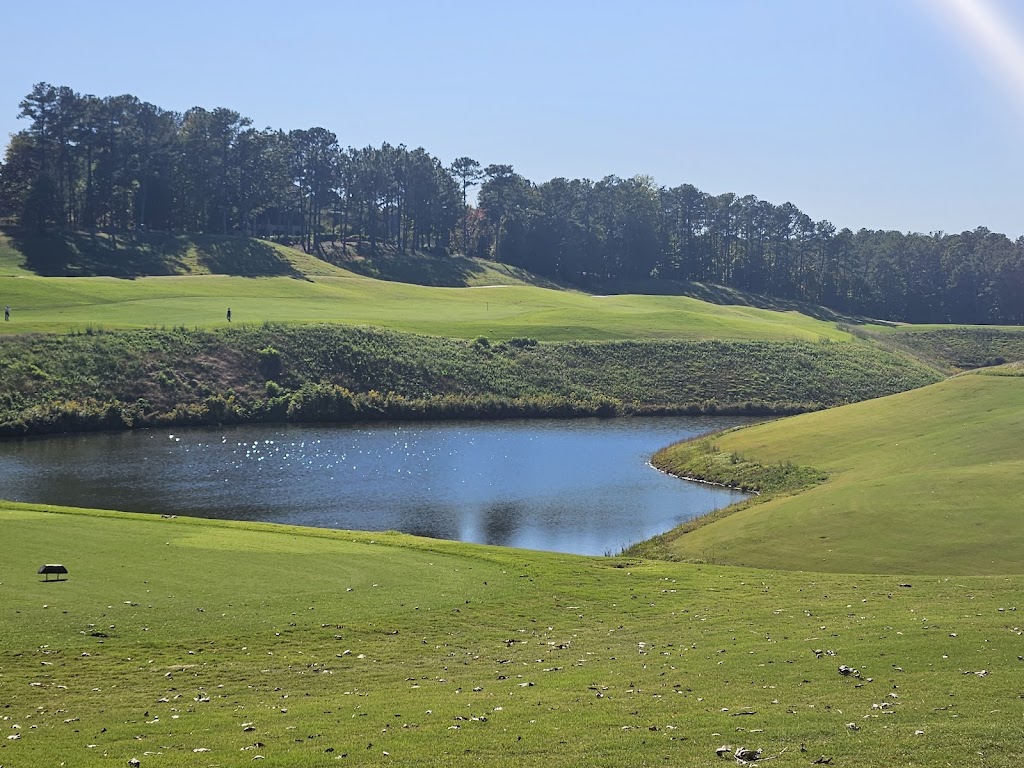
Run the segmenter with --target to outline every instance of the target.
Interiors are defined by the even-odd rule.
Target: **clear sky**
[[[335,132],[344,146],[389,143],[423,147],[446,163],[465,154],[486,164],[507,163],[535,183],[557,178],[650,175],[663,186],[693,183],[705,192],[751,194],[777,204],[790,201],[816,220],[828,219],[839,227],[956,232],[982,226],[1017,237],[1024,234],[1024,3],[1013,0],[523,0],[508,2],[448,0],[309,0],[285,3],[262,0],[179,0],[168,2],[53,0],[4,4],[0,17],[5,30],[0,73],[0,144],[27,123],[17,119],[18,103],[39,80],[102,96],[128,93],[167,109],[230,107],[253,119],[256,126],[289,129],[322,126]]]

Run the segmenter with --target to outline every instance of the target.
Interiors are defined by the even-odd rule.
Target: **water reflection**
[[[362,426],[248,426],[232,428],[128,432],[0,442],[0,495],[13,500],[365,530],[399,530],[422,536],[588,554],[614,551],[741,498],[739,494],[668,478],[647,465],[650,454],[670,442],[739,423],[740,419],[679,417],[659,419],[445,423]]]
[[[522,522],[528,511],[523,502],[507,501],[500,501],[489,504],[483,509],[482,518],[482,539],[490,543],[507,546],[512,545],[516,532],[523,527]]]

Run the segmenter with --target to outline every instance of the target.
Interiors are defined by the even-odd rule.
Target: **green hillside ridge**
[[[1024,379],[1019,364],[958,377],[915,391],[764,424],[664,449],[653,460],[658,467],[681,475],[733,482],[730,466],[804,467],[803,478],[789,488],[769,488],[764,497],[737,510],[665,535],[632,551],[686,559],[760,567],[842,572],[964,574],[1020,573],[1024,568],[1024,532],[1019,502],[1024,490],[1024,462],[1019,449],[1024,418]],[[814,484],[816,473],[828,476],[824,483]]]
[[[395,765],[591,766],[725,764],[714,753],[720,747],[759,749],[776,766],[940,766],[965,761],[999,767],[1017,764],[1019,695],[1024,686],[1018,610],[1022,578],[846,576],[560,555],[376,534],[58,509],[0,504],[0,536],[16,543],[0,561],[0,698],[4,702],[0,762],[6,765],[125,765],[134,757],[144,766],[252,765],[258,755],[274,766]],[[44,562],[63,562],[70,570],[67,581],[46,583],[35,571]]]
[[[339,263],[395,277],[394,263],[427,265],[418,272],[445,272],[440,287],[366,277],[297,250],[265,241],[239,237],[140,235],[113,248],[110,238],[74,233],[41,237],[38,242],[9,230],[0,237],[0,302],[12,307],[12,322],[3,324],[0,333],[58,333],[95,328],[204,327],[226,324],[226,308],[231,307],[235,323],[333,323],[364,324],[416,333],[462,338],[484,335],[494,339],[530,337],[542,340],[672,339],[849,340],[852,336],[832,323],[794,310],[776,311],[749,303],[715,304],[686,296],[619,295],[599,296],[559,288],[513,268],[482,260],[380,255],[371,260],[355,256]]]
[[[0,239],[0,302],[12,306],[11,320],[0,326],[4,355],[0,362],[0,434],[266,420],[328,420],[597,415],[680,412],[792,413],[875,397],[935,382],[942,374],[899,350],[887,351],[813,310],[696,284],[685,287],[692,295],[588,294],[537,280],[524,271],[481,260],[398,254],[383,248],[371,258],[350,249],[325,248],[321,259],[278,244],[248,238],[137,233],[129,240],[73,232],[34,237],[8,228]],[[398,276],[430,285],[395,282]]]

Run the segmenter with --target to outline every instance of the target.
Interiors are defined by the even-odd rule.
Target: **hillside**
[[[828,478],[800,492],[775,494],[685,532],[676,530],[650,545],[647,551],[675,557],[748,566],[844,572],[955,574],[982,573],[1020,573],[1024,567],[1024,538],[1019,501],[1024,491],[1024,461],[1020,453],[1020,437],[1024,421],[1024,383],[1019,365],[956,377],[925,388],[877,400],[773,422],[664,450],[655,457],[656,465],[685,476],[711,477],[728,483],[738,476],[730,468],[744,469],[749,461],[766,468],[808,467]]]
[[[539,342],[522,338],[504,342],[450,339],[347,326],[262,324],[198,330],[183,329],[94,332],[69,335],[22,335],[5,337],[0,365],[0,434],[174,424],[230,423],[256,420],[343,421],[389,418],[461,418],[675,412],[791,413],[880,396],[935,382],[940,374],[910,359],[861,342],[659,341],[585,342]]]
[[[141,235],[114,248],[109,238],[72,233],[33,240],[9,229],[0,239],[0,302],[12,306],[12,321],[0,328],[0,333],[62,333],[92,329],[225,325],[226,308],[232,307],[234,323],[335,323],[362,324],[436,336],[501,339],[528,337],[544,340],[678,339],[849,340],[852,336],[832,323],[791,309],[780,311],[746,302],[716,304],[687,296],[624,295],[598,296],[558,288],[519,270],[480,260],[385,256],[337,261],[368,273],[439,283],[448,287],[366,277],[300,251],[264,241],[242,238]]]
[[[950,372],[958,372],[1024,360],[1024,328],[1016,326],[1003,327],[993,326],[981,326],[901,325],[888,327],[878,326],[868,326],[861,328],[849,328],[854,334],[892,350],[907,353],[927,363]]]

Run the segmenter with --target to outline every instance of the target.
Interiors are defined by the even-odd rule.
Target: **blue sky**
[[[649,174],[666,187],[689,182],[709,193],[751,194],[777,204],[790,201],[817,220],[827,219],[840,227],[955,232],[982,226],[1017,237],[1024,233],[1021,191],[1024,160],[1024,5],[1007,0],[673,0],[512,2],[315,0],[298,3],[216,0],[157,3],[58,0],[46,3],[11,3],[2,11],[5,39],[0,87],[0,143],[21,127],[17,104],[38,80],[101,96],[128,93],[168,109],[230,107],[272,128],[329,127],[345,146],[389,143],[423,147],[446,163],[463,154],[487,164],[508,163],[536,183],[558,176],[593,178]]]

